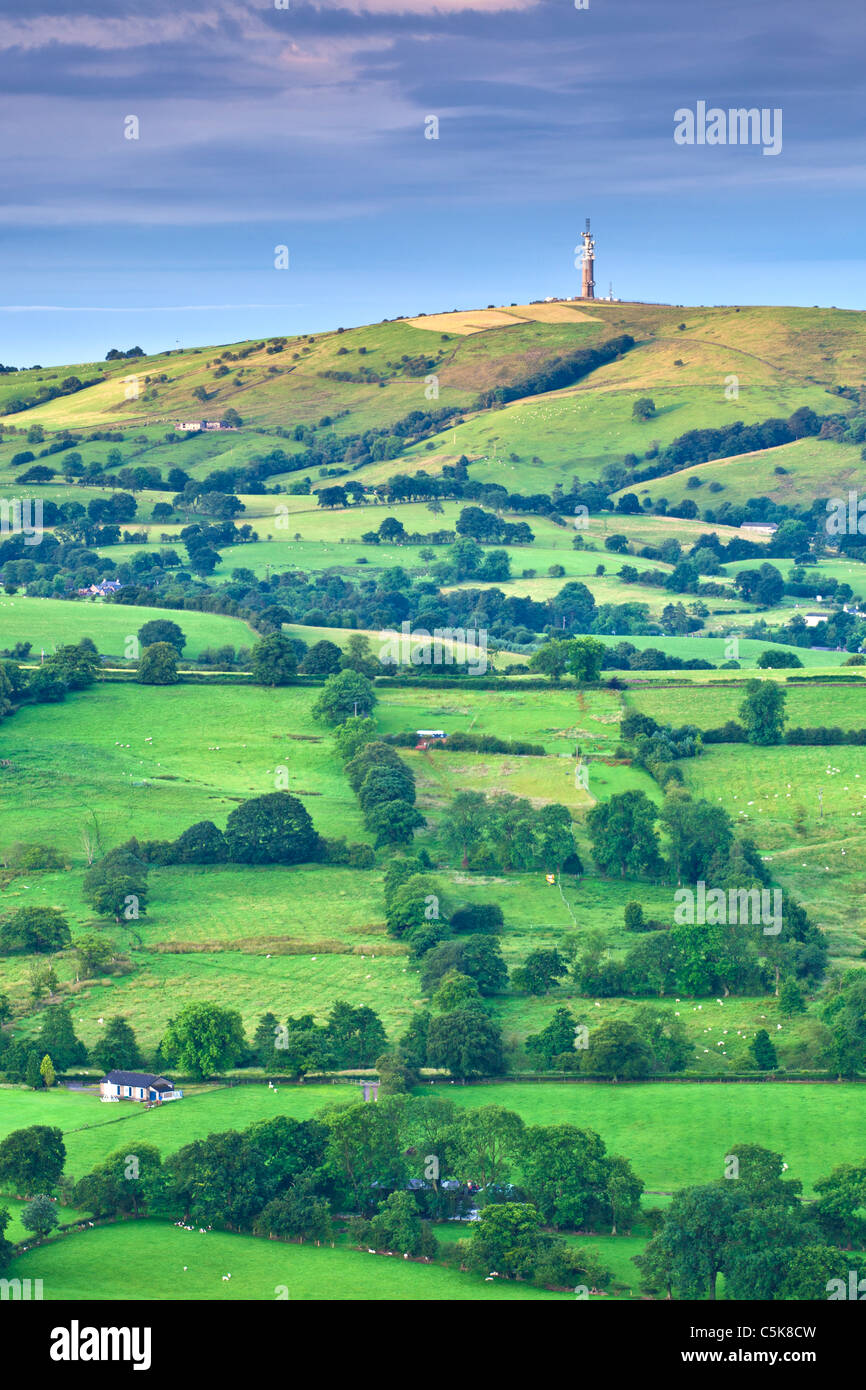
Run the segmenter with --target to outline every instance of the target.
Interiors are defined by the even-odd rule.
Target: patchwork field
[[[866,682],[828,680],[866,641],[866,565],[834,546],[812,504],[857,486],[864,424],[857,392],[866,318],[837,310],[690,307],[602,302],[505,305],[120,361],[1,374],[0,483],[6,497],[37,495],[63,510],[41,549],[0,536],[0,650],[32,644],[26,668],[0,672],[0,933],[21,909],[60,909],[74,944],[40,954],[11,939],[0,959],[0,1048],[22,1058],[0,1087],[0,1137],[30,1125],[59,1126],[67,1149],[65,1178],[80,1179],[109,1153],[153,1142],[162,1152],[276,1115],[310,1118],[327,1105],[359,1101],[358,1071],[333,1065],[334,1084],[268,1084],[239,1052],[171,1106],[103,1105],[94,1091],[37,1088],[49,1006],[66,1004],[77,1039],[92,1050],[115,1015],[129,1021],[147,1067],[166,1065],[158,1047],[181,1010],[204,1001],[239,1013],[248,1044],[265,1012],[324,1025],[336,1001],[373,1010],[387,1033],[387,1050],[421,1048],[416,1095],[514,1110],[529,1124],[589,1128],[631,1164],[646,1189],[631,1235],[565,1238],[597,1249],[616,1276],[611,1298],[639,1297],[633,1258],[679,1188],[716,1181],[733,1146],[752,1142],[779,1153],[808,1196],[835,1165],[864,1163],[863,1061],[840,1059],[825,1007],[866,959],[866,747],[714,744],[674,763],[685,793],[723,809],[756,847],[773,881],[801,901],[830,951],[825,975],[802,970],[800,1000],[785,996],[796,959],[762,957],[744,994],[673,969],[661,996],[635,946],[665,953],[679,886],[674,866],[645,858],[651,877],[625,872],[631,841],[608,863],[599,846],[620,830],[590,812],[634,792],[650,822],[665,802],[665,771],[637,764],[620,734],[626,712],[706,730],[736,719],[759,656],[796,613],[823,613],[822,646],[795,648],[810,684],[760,671],[786,692],[787,725],[866,728]],[[56,701],[37,668],[60,646],[91,637],[109,668],[147,620],[169,617],[185,631],[184,671],[210,647],[247,651],[269,632],[339,646],[401,627],[445,624],[482,630],[494,674],[518,667],[501,689],[376,682],[372,724],[378,737],[438,729],[533,743],[543,751],[528,755],[398,746],[425,823],[401,840],[401,814],[377,820],[366,797],[402,798],[406,778],[386,772],[355,795],[328,725],[311,715],[321,685],[259,685],[214,673],[212,682],[148,685],[108,678]],[[393,1301],[560,1298],[567,1296],[350,1249],[341,1230],[334,1249],[142,1220],[81,1231],[18,1256],[4,1274],[43,1279],[46,1299],[269,1300]],[[322,836],[374,850],[370,869],[323,862],[150,864],[145,912],[129,921],[84,890],[88,866],[128,839],[164,841],[205,820],[221,829],[240,804],[280,788],[299,800]],[[437,938],[395,919],[388,872],[403,853],[420,856],[443,932],[457,907],[498,905],[507,985],[473,1003],[468,974],[487,944],[476,939],[440,992],[423,989],[419,966]],[[528,1042],[566,1007],[574,1023],[626,1050],[644,1045],[632,1030],[659,1026],[693,1044],[686,1079],[653,1056],[647,1082],[516,1081],[543,1066]],[[713,460],[632,485],[626,479],[687,432],[787,416],[807,405],[826,418],[823,437]],[[738,667],[695,672],[619,668],[588,684],[541,682],[531,657],[550,639],[583,636],[578,621],[602,642]],[[572,968],[589,946],[613,967],[630,958],[624,996],[579,994],[580,969],[533,979],[539,953],[558,952]],[[462,860],[448,831],[464,791],[521,799],[519,828],[489,801],[480,810],[480,851]],[[821,597],[740,595],[734,581],[767,555],[785,581],[797,562]],[[702,521],[705,509],[760,499],[760,516],[805,523],[806,540]],[[718,578],[676,563],[707,533],[767,548],[726,563]],[[627,332],[635,345],[604,366],[561,373],[563,360]],[[389,518],[411,535],[455,532],[458,544],[367,540]],[[78,588],[114,574],[129,592],[115,603],[76,600]],[[599,612],[569,617],[565,584],[588,587]],[[510,578],[473,578],[489,551],[507,551]],[[94,935],[115,952],[90,974],[79,945]],[[699,508],[691,520],[648,514],[660,497]],[[24,868],[21,855],[50,846],[64,867]],[[22,1203],[5,1183],[11,1239],[22,1240]],[[451,1050],[447,1068],[424,1032],[430,1011]],[[626,930],[626,908],[639,901],[655,935]],[[413,500],[389,502],[389,480],[414,474]],[[469,1066],[480,1036],[501,1040],[502,1054]],[[351,505],[319,506],[315,489],[342,486]],[[541,809],[554,803],[568,811],[551,841]],[[516,521],[531,527],[530,543],[498,541]],[[573,484],[594,502],[578,531]],[[44,401],[71,374],[95,383]],[[520,872],[509,870],[511,835],[523,835]],[[615,511],[617,497],[636,490],[642,511]],[[468,1234],[457,1222],[436,1229],[445,1244]],[[183,431],[204,416],[231,429]],[[635,553],[676,539],[662,560]],[[826,581],[851,586],[847,610]],[[664,821],[656,821],[662,856],[672,849]],[[756,1046],[765,1030],[777,1067]],[[516,1158],[513,1180],[531,1180]]]
[[[23,709],[5,729],[12,768],[5,770],[0,846],[48,837],[68,855],[69,869],[12,877],[0,887],[0,907],[61,906],[75,931],[92,930],[94,914],[80,893],[84,863],[81,835],[95,827],[104,850],[128,837],[170,838],[201,818],[221,824],[240,799],[272,789],[280,765],[323,833],[365,840],[359,809],[326,733],[308,714],[316,690],[102,685],[59,704]],[[58,979],[73,992],[76,1026],[88,1046],[99,1037],[98,1019],[118,1012],[130,1017],[147,1047],[155,1047],[170,1017],[202,991],[233,1003],[249,1030],[266,1009],[324,1017],[334,998],[347,997],[378,1009],[390,1035],[400,1033],[422,1000],[403,948],[385,930],[380,872],[313,866],[154,868],[146,916],[111,928],[114,939],[130,957],[132,973],[76,983],[72,954],[58,956]],[[563,933],[604,930],[614,954],[630,946],[621,915],[636,889],[597,876],[582,823],[588,806],[633,787],[660,803],[662,793],[645,772],[609,760],[619,741],[619,721],[625,708],[636,708],[662,720],[714,726],[737,715],[742,687],[647,686],[627,691],[534,691],[384,690],[375,715],[382,733],[430,726],[495,733],[543,744],[545,758],[405,750],[428,824],[417,840],[442,861],[439,831],[451,797],[460,790],[508,791],[540,804],[553,799],[571,808],[587,875],[558,889],[538,874],[477,875],[445,872],[454,902],[496,901],[506,916],[503,950],[508,966],[519,965],[531,949],[559,945]],[[857,809],[866,799],[866,752],[858,747],[759,749],[715,744],[683,768],[692,792],[726,804],[737,822],[756,838],[781,882],[815,911],[841,963],[866,946],[866,918],[850,902],[863,891]],[[787,687],[790,723],[822,723],[828,699],[844,727],[862,727],[866,697],[857,687]],[[540,1029],[569,992],[564,986],[542,1000],[512,994],[493,1006],[517,1059],[527,1034]],[[775,1004],[764,998],[736,1003],[734,1030],[753,1029]],[[24,1001],[30,961],[9,956],[3,970],[12,999]],[[637,895],[664,921],[672,916],[671,888],[641,885]],[[737,1066],[743,1049],[717,1053],[697,1047],[699,1070]],[[574,748],[589,756],[587,792],[575,784]],[[635,1003],[603,1001],[598,1017],[628,1017]],[[19,1025],[18,1036],[29,1037],[39,1026],[38,1010]],[[784,1027],[796,1065],[799,1023]]]

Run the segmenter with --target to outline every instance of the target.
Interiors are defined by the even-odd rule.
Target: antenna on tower
[[[593,299],[595,295],[594,266],[594,241],[590,232],[590,220],[587,216],[585,223],[585,231],[582,237],[582,276],[581,299]]]

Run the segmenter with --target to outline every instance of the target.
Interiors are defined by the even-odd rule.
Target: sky
[[[676,304],[740,303],[866,306],[864,79],[866,4],[854,0],[590,0],[581,9],[571,0],[159,0],[0,0],[0,362],[20,366],[101,360],[110,347],[172,348],[351,326],[395,317],[579,293],[575,247],[588,215],[596,238],[596,294]],[[683,109],[697,114],[699,102],[712,109],[756,108],[776,123],[782,146],[774,155],[756,143],[681,143],[674,138]]]

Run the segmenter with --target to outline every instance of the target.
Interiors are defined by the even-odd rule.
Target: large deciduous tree
[[[9,1183],[17,1193],[28,1195],[47,1192],[56,1185],[62,1173],[66,1155],[62,1129],[41,1125],[11,1131],[0,1143],[0,1182]]]
[[[593,856],[602,872],[609,875],[618,873],[620,877],[643,874],[657,876],[662,867],[655,828],[656,808],[643,791],[630,790],[613,796],[608,801],[597,804],[589,812],[586,823],[591,838]]]
[[[254,680],[257,684],[271,687],[284,686],[293,682],[296,678],[298,666],[295,648],[292,642],[280,632],[271,632],[254,645],[251,655],[251,666]]]
[[[504,1060],[501,1029],[495,1021],[476,1008],[465,1008],[431,1018],[428,1034],[428,1063],[435,1067],[446,1067],[454,1077],[463,1079],[473,1075],[498,1074],[504,1070]]]
[[[354,715],[369,716],[376,702],[376,696],[371,681],[362,673],[348,669],[328,677],[312,709],[313,718],[336,725]]]
[[[144,649],[139,661],[136,680],[140,683],[159,686],[177,683],[179,679],[177,667],[178,653],[174,645],[167,642],[157,642]]]
[[[46,953],[61,950],[70,944],[71,936],[69,925],[62,912],[52,907],[33,907],[19,908],[0,925],[0,954],[27,953]]]
[[[233,1066],[243,1057],[246,1048],[241,1017],[237,1011],[225,1009],[211,1002],[189,1004],[169,1023],[160,1045],[162,1054],[168,1063],[203,1079],[219,1071]]]
[[[311,818],[300,800],[283,790],[245,801],[228,816],[225,833],[229,861],[256,864],[278,863],[283,864],[301,863],[315,858],[319,843]]]
[[[746,695],[738,711],[739,717],[746,729],[749,742],[761,746],[777,745],[781,742],[786,717],[785,710],[786,692],[776,681],[768,680],[749,680],[746,685]]]
[[[138,631],[138,637],[142,647],[146,648],[157,643],[168,643],[174,647],[178,655],[182,654],[186,641],[186,637],[179,625],[169,619],[154,619],[145,623]]]

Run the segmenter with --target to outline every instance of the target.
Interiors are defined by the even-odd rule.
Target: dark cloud
[[[350,269],[360,221],[379,219],[365,247],[364,274],[379,275],[383,294],[394,265],[394,228],[412,244],[446,246],[455,287],[464,271],[449,219],[484,264],[483,238],[495,237],[501,265],[511,265],[521,244],[517,225],[544,228],[567,257],[572,236],[563,209],[645,217],[651,203],[654,229],[680,230],[684,249],[716,235],[729,213],[751,222],[758,257],[802,234],[804,207],[824,213],[831,256],[850,254],[848,208],[863,209],[862,88],[866,8],[849,0],[717,0],[591,0],[587,10],[576,10],[571,0],[478,0],[475,9],[460,0],[358,0],[278,9],[268,0],[151,0],[138,8],[110,0],[0,0],[0,217],[12,269],[47,237],[61,263],[63,229],[86,229],[105,274],[122,262],[124,242],[136,228],[176,229],[175,255],[182,266],[196,237],[207,248],[219,227],[249,227],[257,248],[283,228],[325,229],[344,223],[344,270]],[[672,140],[674,110],[702,99],[722,106],[782,107],[785,147],[780,158],[763,158],[757,149],[678,148]],[[155,272],[156,245],[165,256],[165,238],[143,237],[136,274]],[[228,284],[207,303],[261,302]],[[93,277],[74,287],[91,306],[103,301]],[[141,140],[124,141],[123,120],[130,113],[141,118]],[[424,119],[432,113],[440,119],[440,140],[424,140]],[[31,302],[61,302],[33,288]],[[439,260],[437,274],[448,292],[447,263]],[[145,303],[132,284],[129,304]]]

